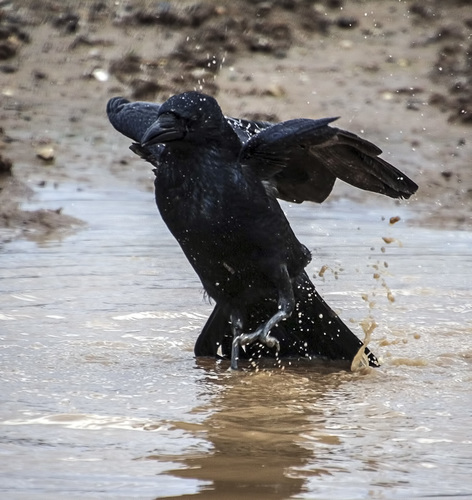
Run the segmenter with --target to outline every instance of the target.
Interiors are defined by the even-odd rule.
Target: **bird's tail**
[[[380,366],[377,358],[344,323],[317,292],[313,284],[305,272],[298,277],[294,287],[296,305],[291,317],[283,321],[271,330],[271,335],[278,339],[280,346],[279,357],[300,357],[307,358],[320,357],[332,360],[344,360],[351,363],[358,353],[363,348],[365,356],[370,366]],[[229,319],[229,307],[217,304],[201,333],[195,345],[195,356],[215,356],[230,357],[231,351],[232,336]],[[245,331],[252,332],[272,314],[277,303],[272,300],[266,300],[250,306],[246,312]],[[241,349],[240,358],[275,357],[275,351],[257,343],[245,346],[245,350]]]
[[[334,360],[346,360],[352,362],[364,344],[346,325],[317,292],[314,285],[305,272],[298,278],[295,289],[296,306],[288,325],[291,331],[296,332],[297,339],[304,344],[308,357],[319,356]],[[376,357],[368,348],[364,346],[364,353],[370,366],[376,367],[381,365]]]

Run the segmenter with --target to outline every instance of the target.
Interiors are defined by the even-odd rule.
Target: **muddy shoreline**
[[[195,88],[216,96],[227,114],[275,121],[298,117],[342,116],[337,125],[363,136],[382,147],[386,159],[403,170],[421,186],[417,194],[409,203],[412,224],[469,229],[471,224],[472,177],[470,173],[472,109],[471,17],[466,2],[451,2],[445,9],[440,1],[398,2],[328,0],[314,3],[298,0],[259,2],[154,2],[140,0],[125,2],[98,1],[64,2],[2,2],[0,9],[1,128],[0,141],[0,233],[2,240],[81,227],[84,223],[70,216],[63,207],[35,212],[24,210],[23,203],[35,197],[45,185],[75,184],[80,191],[111,184],[128,185],[147,190],[153,188],[151,172],[127,150],[128,144],[109,126],[104,112],[107,99],[118,94],[130,99],[160,101],[177,92]],[[348,197],[362,203],[395,203],[339,184],[330,198]]]

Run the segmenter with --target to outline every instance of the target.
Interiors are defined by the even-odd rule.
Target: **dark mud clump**
[[[12,171],[13,164],[11,160],[1,155],[0,156],[0,177],[7,175],[11,175]]]
[[[28,210],[22,209],[22,202],[26,199],[31,198],[34,194],[33,190],[23,182],[15,178],[12,174],[13,166],[11,160],[4,157],[0,157],[0,227],[7,231],[6,239],[13,237],[21,236],[35,238],[42,238],[50,236],[56,236],[62,232],[67,232],[83,225],[83,221],[63,213],[61,208],[53,210],[48,209]]]
[[[435,106],[448,115],[449,122],[456,122],[466,124],[472,124],[472,42],[471,38],[472,28],[472,12],[462,18],[458,16],[453,21],[447,18],[448,12],[444,10],[447,6],[442,2],[413,3],[410,10],[416,17],[416,22],[427,22],[435,26],[433,34],[424,43],[436,47],[436,59],[429,75],[432,81],[440,85],[445,90],[434,93],[428,102]],[[470,4],[470,2],[454,1],[447,5],[461,7]]]
[[[442,110],[447,113],[450,122],[459,122],[472,125],[472,42],[462,41],[452,41],[443,45],[438,51],[437,60],[431,74],[433,81],[441,83],[446,89],[446,93],[437,93],[432,96],[430,103],[437,106]]]

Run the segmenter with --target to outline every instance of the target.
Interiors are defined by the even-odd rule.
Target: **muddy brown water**
[[[310,270],[321,293],[361,337],[360,322],[370,317],[378,323],[370,346],[383,358],[383,367],[360,374],[318,362],[283,362],[281,367],[265,364],[231,373],[228,363],[193,359],[193,343],[211,308],[204,299],[199,282],[155,211],[152,193],[118,186],[83,191],[65,183],[56,188],[47,184],[28,208],[63,206],[66,212],[87,221],[88,225],[76,232],[9,241],[0,248],[1,405],[0,410],[0,497],[5,498],[200,498],[324,499],[472,497],[471,365],[472,301],[472,233],[426,229],[408,224],[411,206],[377,205],[375,195],[366,205],[339,200],[323,206],[284,206],[298,236],[315,254]],[[400,214],[401,221],[390,226],[389,217]],[[322,278],[317,272],[328,264]]]

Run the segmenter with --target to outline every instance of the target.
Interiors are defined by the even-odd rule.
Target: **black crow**
[[[290,120],[276,124],[225,117],[215,98],[196,92],[187,92],[171,97],[162,105],[140,102],[131,102],[119,97],[111,99],[107,106],[108,119],[118,131],[135,141],[131,149],[155,166],[155,198],[161,215],[199,277],[207,294],[216,302],[215,308],[198,339],[194,349],[197,356],[218,355],[231,358],[231,368],[237,368],[238,359],[259,356],[316,356],[353,361],[358,351],[363,350],[365,363],[378,367],[378,360],[349,329],[317,293],[304,269],[311,260],[311,253],[295,236],[276,198],[299,203],[305,201],[322,202],[329,195],[337,177],[361,189],[384,194],[393,198],[409,198],[417,189],[417,185],[400,171],[379,157],[381,150],[371,143],[349,132],[328,125],[337,118]]]

